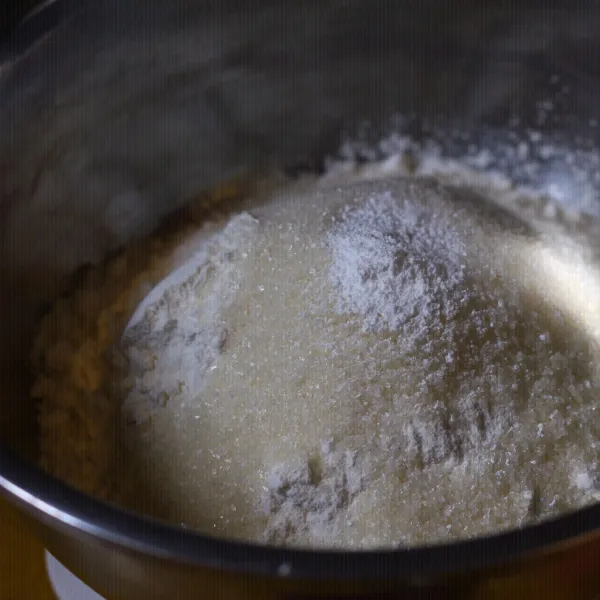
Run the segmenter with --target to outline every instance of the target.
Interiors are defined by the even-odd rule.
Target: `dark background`
[[[38,5],[43,3],[43,0],[0,0],[0,35],[2,39],[6,38],[11,32],[15,26],[27,13]]]

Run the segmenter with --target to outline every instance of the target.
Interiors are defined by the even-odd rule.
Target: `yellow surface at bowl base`
[[[0,600],[55,600],[55,596],[52,591],[46,573],[43,546],[31,533],[17,511],[3,500],[0,500]]]

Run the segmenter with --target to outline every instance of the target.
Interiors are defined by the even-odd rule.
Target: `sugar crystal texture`
[[[475,536],[517,526],[592,502],[597,498],[597,469],[600,456],[599,379],[600,291],[598,267],[571,254],[573,290],[581,288],[580,299],[566,304],[560,281],[560,250],[516,216],[509,214],[457,181],[445,184],[417,177],[342,184],[304,182],[268,198],[249,199],[216,233],[203,237],[195,252],[143,302],[117,342],[103,351],[112,383],[103,388],[105,403],[114,407],[121,465],[110,473],[113,484],[98,485],[100,474],[73,467],[70,480],[89,491],[88,478],[96,479],[95,489],[119,488],[120,502],[171,521],[223,536],[296,546],[362,548],[420,544]],[[56,409],[46,412],[47,428],[67,430]],[[80,396],[78,408],[90,429],[91,400]],[[62,452],[45,445],[46,463],[51,470]],[[94,444],[92,462],[99,465],[102,445]],[[53,397],[51,379],[38,395]]]

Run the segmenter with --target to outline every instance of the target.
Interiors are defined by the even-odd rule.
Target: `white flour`
[[[118,385],[117,393],[122,393],[122,388],[130,386],[131,391],[122,407],[136,423],[145,421],[156,407],[165,407],[168,401],[200,392],[207,373],[213,367],[228,337],[227,329],[219,322],[221,311],[232,302],[232,281],[236,255],[257,228],[257,221],[244,212],[228,224],[216,239],[208,241],[193,258],[191,262],[176,273],[179,283],[170,278],[168,288],[155,288],[152,297],[163,291],[164,295],[142,315],[136,314],[128,326],[120,344],[126,379]],[[202,301],[204,312],[200,318],[196,304]],[[214,281],[213,276],[216,269],[220,269],[220,278]],[[201,297],[199,290],[206,291]],[[211,279],[217,284],[211,286]]]
[[[319,470],[307,460],[298,464],[290,463],[276,465],[269,474],[267,481],[268,494],[266,498],[265,512],[270,515],[264,538],[271,543],[288,544],[295,538],[322,537],[331,545],[331,539],[340,534],[334,528],[340,517],[359,494],[366,489],[365,477],[368,471],[356,453],[347,450],[342,452],[336,451],[332,440],[322,443]]]
[[[59,331],[76,331],[69,342],[47,324],[37,347],[41,376],[35,393],[43,398],[44,466],[78,487],[172,521],[221,535],[290,545],[358,548],[426,543],[480,535],[572,509],[595,500],[600,452],[599,385],[600,277],[590,265],[572,276],[582,298],[566,306],[553,270],[542,269],[554,254],[552,248],[513,228],[514,222],[477,210],[457,193],[415,179],[338,188],[305,182],[267,202],[251,201],[221,229],[217,225],[189,243],[184,263],[145,299],[118,340],[139,301],[139,283],[132,284],[107,310],[77,317],[91,322],[79,331],[69,323],[76,302],[55,309],[64,321]],[[394,158],[379,168],[379,176],[402,172],[402,161]],[[491,193],[517,213],[509,186]],[[118,457],[111,458],[107,440],[115,439],[115,426],[121,434]],[[377,179],[377,168],[369,167],[356,179]],[[80,372],[74,372],[70,357],[80,356]],[[110,335],[104,333],[107,319],[114,321]],[[94,281],[97,294],[109,283]],[[173,244],[160,255],[173,257]],[[587,309],[571,315],[573,306]]]
[[[396,330],[411,319],[419,319],[423,329],[420,333],[426,333],[432,312],[443,310],[448,302],[448,292],[462,281],[461,261],[465,255],[464,241],[452,230],[433,219],[432,215],[412,205],[401,205],[388,193],[368,199],[364,207],[353,211],[347,210],[342,220],[334,228],[330,235],[333,263],[330,275],[339,291],[338,309],[359,313],[363,317],[365,329],[381,330],[385,329]]]

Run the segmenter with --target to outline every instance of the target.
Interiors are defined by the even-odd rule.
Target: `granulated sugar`
[[[376,168],[369,166],[371,183],[337,184],[332,181],[305,181],[268,199],[248,200],[228,222],[197,238],[183,265],[163,280],[134,312],[135,304],[125,301],[110,336],[103,324],[116,311],[77,312],[82,333],[68,343],[64,338],[76,300],[55,310],[62,319],[60,330],[45,328],[38,344],[39,382],[35,392],[43,399],[44,465],[78,487],[164,519],[218,535],[294,546],[366,548],[417,544],[471,537],[519,525],[596,501],[600,455],[600,423],[596,416],[600,395],[600,312],[587,310],[600,304],[600,275],[596,267],[572,252],[571,289],[583,290],[568,306],[558,278],[560,259],[542,233],[490,208],[484,197],[474,204],[468,191],[417,178],[376,181]],[[79,368],[95,373],[93,390],[76,385],[70,359],[91,346]],[[502,188],[485,192],[520,213],[506,198],[515,191]],[[379,166],[381,176],[400,171],[400,159]],[[78,439],[80,458],[66,460]],[[108,282],[94,282],[101,293]]]

